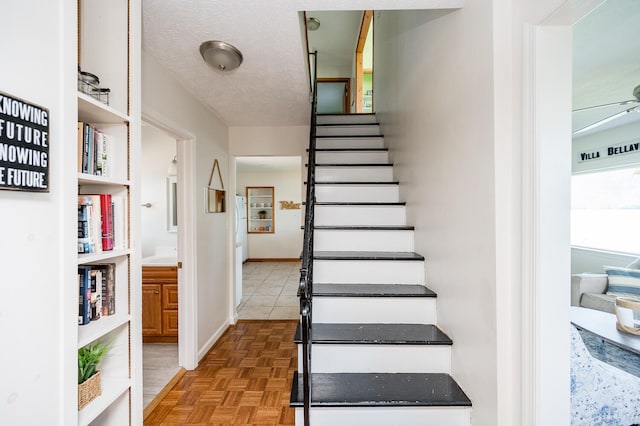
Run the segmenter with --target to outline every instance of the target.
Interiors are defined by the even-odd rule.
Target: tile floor
[[[178,344],[154,343],[143,343],[143,405],[146,407],[149,402],[161,391],[180,369],[178,362]]]
[[[272,319],[276,320],[289,319],[299,319],[299,301],[297,297],[297,291],[300,273],[300,262],[246,262],[243,266],[243,297],[238,309],[238,319]]]

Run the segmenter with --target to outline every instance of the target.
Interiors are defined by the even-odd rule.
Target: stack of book
[[[109,194],[80,194],[78,198],[78,253],[97,253],[110,250],[126,248],[126,216],[125,201],[122,197]]]
[[[110,135],[104,133],[96,127],[84,122],[78,122],[78,172],[87,174],[107,177],[111,177],[110,157],[111,151],[112,139]]]
[[[115,286],[115,263],[109,263],[107,264],[84,265],[78,266],[79,308],[78,325],[85,325],[92,321],[97,320],[104,316],[114,315],[116,311]]]

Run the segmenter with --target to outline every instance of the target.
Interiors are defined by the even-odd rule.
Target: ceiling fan
[[[640,84],[633,89],[634,99],[611,103],[581,108],[572,111],[572,113],[613,106],[621,106],[634,105],[629,108],[597,121],[596,122],[577,130],[572,133],[575,135],[589,131],[621,117],[629,113],[640,112],[640,106],[636,105],[640,103]]]

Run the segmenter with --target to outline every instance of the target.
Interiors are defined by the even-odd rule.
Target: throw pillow
[[[640,270],[618,267],[604,266],[605,271],[608,276],[608,281],[607,294],[618,296],[633,296],[640,297]]]

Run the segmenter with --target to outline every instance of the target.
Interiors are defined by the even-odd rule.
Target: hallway
[[[294,425],[294,410],[289,405],[292,375],[297,367],[297,349],[293,341],[297,321],[241,321],[228,329],[201,362],[197,369],[187,372],[178,383],[143,423],[148,426],[167,425],[234,425],[249,424],[272,425]]]
[[[243,292],[242,301],[238,307],[238,318],[242,320],[297,320],[299,316],[299,300],[297,296],[298,284],[300,277],[300,262],[286,262],[278,261],[270,262],[266,261],[262,262],[248,261],[243,266]]]

